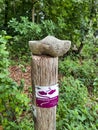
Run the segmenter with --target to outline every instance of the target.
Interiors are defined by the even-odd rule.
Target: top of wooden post
[[[52,57],[55,57],[62,56],[70,49],[71,45],[71,41],[67,40],[62,40],[55,38],[57,37],[52,36],[48,36],[43,39],[38,41],[29,41],[30,51],[31,49],[32,54],[39,55],[48,55]]]

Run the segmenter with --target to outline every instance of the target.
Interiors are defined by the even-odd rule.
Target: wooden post
[[[33,106],[34,124],[35,130],[56,130],[56,106],[58,102],[58,83],[57,85],[58,79],[58,57],[61,56],[62,56],[70,49],[71,45],[71,41],[65,40],[60,40],[53,36],[48,36],[43,39],[38,41],[29,41],[29,46],[31,51],[34,56],[32,56],[32,76],[31,74],[32,79],[33,97]]]
[[[0,130],[3,130],[3,128],[4,127],[0,126]]]
[[[34,130],[56,130],[56,105],[55,103],[53,107],[46,108],[37,106],[38,105],[40,104],[37,104],[36,93],[36,86],[42,87],[47,86],[51,86],[52,88],[52,86],[57,84],[58,80],[58,57],[42,56],[44,55],[39,56],[35,55],[32,55],[32,62],[31,73],[32,81],[33,97],[33,107],[34,123]]]

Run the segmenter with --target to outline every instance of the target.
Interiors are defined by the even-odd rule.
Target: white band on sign
[[[58,99],[59,91],[58,84],[54,84],[56,85],[48,86],[36,86],[38,85],[35,86],[36,98],[36,103],[38,107],[47,108],[53,107],[57,105],[58,103]]]

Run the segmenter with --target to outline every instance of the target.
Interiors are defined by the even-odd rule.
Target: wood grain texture
[[[42,86],[49,86],[57,84],[58,80],[58,57],[52,58],[54,57],[44,56],[39,56],[33,55],[35,56],[32,56],[31,74],[32,80],[33,97],[33,105],[35,105],[36,111],[36,118],[34,115],[34,124],[35,130],[56,130],[56,106],[51,108],[41,108],[36,106],[35,89],[35,85]]]
[[[3,128],[4,127],[0,126],[0,130],[3,130]]]

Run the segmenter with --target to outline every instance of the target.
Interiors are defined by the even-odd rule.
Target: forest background
[[[32,117],[31,99],[28,95],[24,93],[24,88],[25,80],[20,78],[20,84],[17,84],[9,75],[9,67],[16,65],[24,72],[26,71],[26,66],[30,65],[31,55],[28,44],[28,40],[39,40],[43,38],[48,35],[52,35],[60,39],[71,40],[72,44],[70,51],[64,56],[59,58],[59,74],[60,90],[60,94],[59,103],[57,107],[57,114],[56,118],[57,122],[57,130],[98,130],[98,0],[13,0],[0,0],[0,126],[4,128],[4,130],[33,130],[34,128]],[[31,94],[32,93],[31,86],[28,86],[28,93]]]

